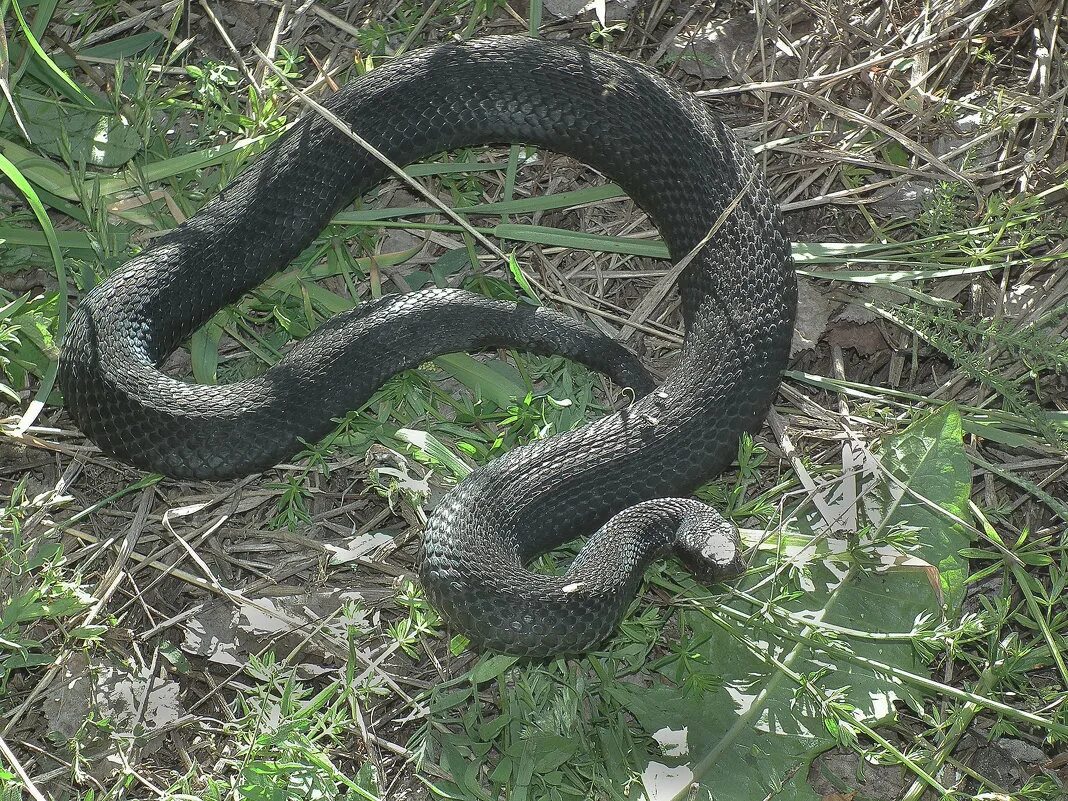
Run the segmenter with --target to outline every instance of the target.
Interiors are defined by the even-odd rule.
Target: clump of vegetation
[[[1006,2],[853,4],[846,19],[835,8],[646,3],[617,18],[618,3],[593,3],[586,15],[558,21],[540,1],[452,0],[351,3],[136,3],[0,0],[6,26],[0,32],[0,398],[0,798],[365,799],[431,794],[457,798],[1010,798],[1062,799],[1067,725],[1068,367],[1066,250],[1065,26],[1056,9]],[[293,86],[320,100],[346,80],[432,41],[522,31],[577,40],[637,58],[698,93],[752,143],[791,227],[802,288],[798,348],[767,428],[740,442],[736,466],[697,492],[741,527],[749,570],[736,584],[705,588],[671,561],[655,565],[618,635],[599,653],[541,664],[476,652],[444,624],[413,581],[420,529],[441,493],[476,467],[521,444],[584,424],[627,398],[568,361],[510,353],[447,356],[394,379],[325,438],[267,474],[238,482],[184,483],[139,474],[93,449],[64,415],[55,364],[69,309],[129,256],[190,216],[303,112]],[[456,150],[408,169],[425,189],[457,212],[447,217],[409,186],[388,182],[340,213],[293,265],[208,322],[164,367],[178,377],[211,385],[256,376],[329,317],[382,295],[437,284],[566,309],[638,350],[655,371],[672,360],[683,330],[662,242],[621,190],[574,162],[530,146]],[[559,571],[575,547],[539,559],[538,570]]]

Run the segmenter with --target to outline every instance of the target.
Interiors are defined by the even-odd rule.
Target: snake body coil
[[[447,494],[428,522],[420,577],[428,595],[453,625],[484,647],[520,654],[546,655],[592,648],[615,630],[650,560],[669,550],[706,575],[736,562],[736,542],[729,527],[704,505],[682,497],[731,463],[740,434],[759,428],[786,363],[796,301],[795,281],[779,214],[749,154],[702,104],[638,63],[583,47],[510,36],[432,47],[378,68],[335,93],[325,105],[393,161],[402,165],[454,147],[523,141],[574,157],[616,180],[654,220],[676,261],[692,255],[679,280],[686,336],[678,362],[655,392],[637,360],[621,347],[553,311],[497,302],[459,290],[430,290],[378,299],[327,322],[260,377],[223,386],[199,386],[170,378],[158,368],[167,355],[210,317],[296,258],[338,211],[387,175],[383,165],[324,119],[311,115],[296,125],[195,216],[154,243],[87,294],[71,320],[60,363],[60,380],[71,416],[101,448],[140,467],[178,477],[219,479],[263,470],[330,432],[333,419],[360,405],[390,376],[442,353],[506,346],[577,358],[643,395],[630,407],[577,430],[520,447],[473,473]],[[524,568],[536,555],[597,529],[564,576],[546,576]]]

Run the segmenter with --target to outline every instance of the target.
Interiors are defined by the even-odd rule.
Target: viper
[[[634,403],[582,427],[526,444],[477,469],[447,493],[429,517],[420,557],[420,583],[445,620],[480,647],[533,657],[580,652],[602,643],[617,628],[651,559],[674,553],[706,582],[737,572],[741,559],[736,529],[709,507],[687,496],[733,462],[740,435],[760,428],[788,357],[796,303],[796,283],[781,217],[750,153],[702,102],[640,63],[580,45],[505,35],[434,46],[382,65],[333,93],[324,106],[392,162],[404,165],[449,149],[496,143],[526,143],[573,157],[618,182],[655,223],[676,263],[684,264],[678,280],[685,341],[660,386],[655,386],[637,358],[616,342],[551,309],[495,300],[458,289],[434,289],[381,297],[324,323],[260,376],[216,387],[173,379],[160,368],[166,357],[205,322],[301,254],[340,209],[387,177],[384,162],[322,115],[307,114],[189,220],[159,238],[86,294],[71,319],[61,353],[59,377],[68,411],[81,430],[106,452],[144,469],[182,478],[224,479],[264,470],[329,433],[336,418],[360,406],[391,376],[443,353],[509,347],[573,357],[635,391]],[[581,535],[590,535],[571,564],[558,576],[528,569],[533,558]]]

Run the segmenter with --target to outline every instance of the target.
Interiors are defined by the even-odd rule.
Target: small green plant
[[[15,352],[21,344],[18,337],[19,325],[8,322],[7,306],[0,310],[0,375],[6,376],[7,381],[14,381],[11,371],[12,360]],[[0,380],[0,397],[17,404],[21,400],[19,395],[6,381]]]
[[[389,634],[407,654],[413,658],[420,658],[422,649],[421,642],[423,638],[437,636],[443,623],[437,613],[414,584],[407,582],[397,597],[398,606],[408,611],[407,617],[400,618],[389,626]]]
[[[279,528],[284,527],[292,531],[300,527],[311,523],[311,515],[307,505],[312,493],[304,482],[305,475],[288,476],[284,482],[268,484],[269,488],[281,491],[275,505],[276,512],[272,522],[273,526]]]
[[[602,25],[598,20],[594,20],[592,24],[592,29],[588,36],[588,40],[592,45],[608,49],[613,43],[616,37],[622,35],[627,29],[626,23],[622,22],[605,25]]]
[[[241,788],[241,798],[251,801],[274,801],[279,798],[374,801],[379,792],[374,767],[357,759],[354,764],[335,764],[333,753],[344,753],[339,744],[356,734],[357,722],[353,718],[350,689],[335,680],[317,692],[297,679],[295,669],[278,661],[269,653],[261,657],[250,657],[246,670],[257,683],[238,698],[236,713],[226,725],[227,743],[217,767],[219,775],[229,777],[224,781],[208,776],[208,794],[229,795],[230,778],[235,779]]]
[[[710,482],[697,490],[696,496],[724,510],[726,514],[737,518],[752,517],[766,521],[771,519],[776,512],[772,501],[785,487],[777,486],[768,492],[762,492],[749,500],[745,498],[761,478],[761,467],[767,458],[767,450],[747,434],[740,438],[737,459],[738,471]]]
[[[244,103],[237,88],[245,82],[241,71],[228,63],[209,61],[199,65],[188,65],[185,70],[193,80],[193,92],[191,98],[180,102],[180,107],[196,110],[202,115],[201,130],[214,140],[221,129],[248,137],[280,130],[286,121],[279,105],[279,91],[285,88],[281,78],[270,71],[258,87],[249,87]],[[298,78],[302,57],[280,47],[274,65],[289,79]]]
[[[75,645],[97,639],[104,630],[99,626],[70,627],[70,621],[89,606],[92,600],[65,568],[62,549],[58,543],[40,538],[25,538],[23,523],[39,506],[26,495],[26,481],[22,480],[15,485],[6,503],[0,507],[0,600],[0,631],[0,698],[14,672],[49,664],[55,660],[58,644]]]
[[[1068,368],[1068,343],[1048,330],[1039,322],[1017,324],[1001,318],[968,317],[919,304],[906,305],[881,305],[884,314],[944,354],[970,378],[994,391],[1002,400],[1005,409],[1025,418],[1051,446],[1062,448],[1068,445],[1068,430],[1053,424],[1042,406],[1043,399],[1039,387],[1041,380],[1047,376],[1063,374]]]
[[[42,377],[55,357],[54,328],[56,320],[55,297],[38,296],[33,298],[24,296],[12,299],[0,307],[0,380],[0,394],[0,398],[16,403],[22,401],[15,389],[25,387],[28,376]]]

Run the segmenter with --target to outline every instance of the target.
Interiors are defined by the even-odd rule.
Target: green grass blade
[[[594,251],[607,252],[663,259],[670,258],[667,247],[662,241],[655,239],[644,240],[627,237],[618,237],[574,231],[544,226],[507,224],[502,224],[494,227],[493,233],[500,238],[544,245]]]
[[[62,255],[55,231],[44,207],[30,183],[8,159],[0,154],[0,169],[25,198],[42,228],[54,264],[58,284],[57,321],[56,342],[61,345],[65,332],[67,317],[67,280]],[[32,425],[41,411],[54,385],[58,368],[58,360],[54,360],[45,374],[34,397],[14,430],[17,435],[21,435]]]
[[[12,6],[27,42],[35,54],[45,65],[51,75],[57,79],[60,88],[70,99],[94,105],[92,99],[68,76],[66,72],[59,68],[41,46],[36,35],[27,23],[17,0],[11,0]],[[46,22],[50,14],[43,15],[39,15]]]

